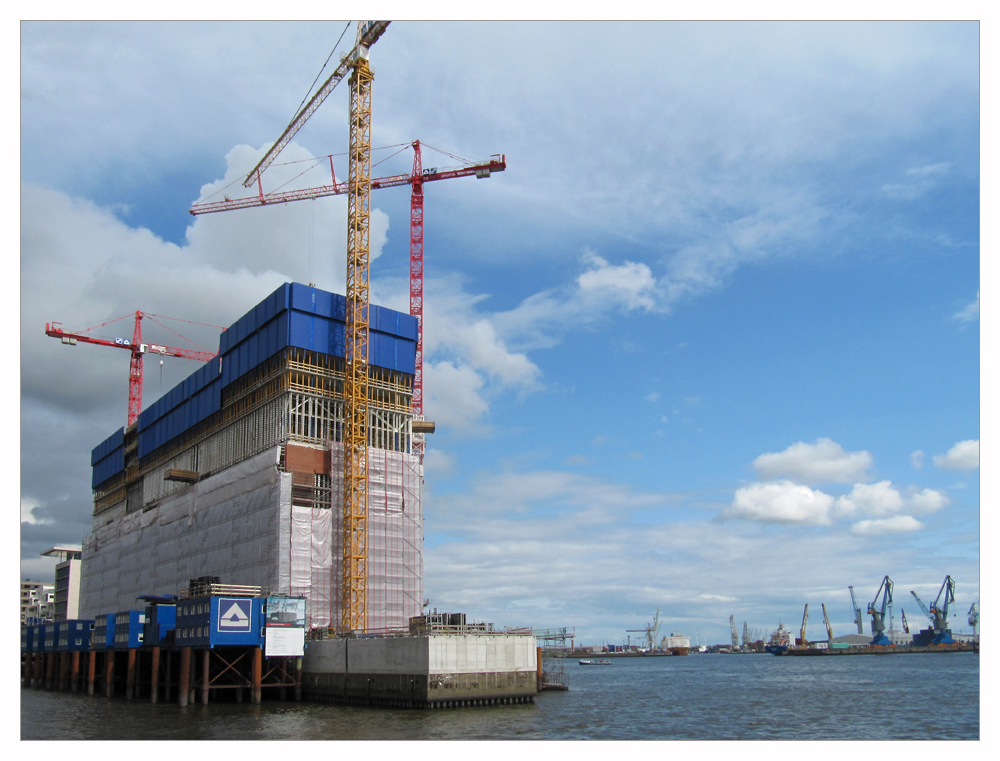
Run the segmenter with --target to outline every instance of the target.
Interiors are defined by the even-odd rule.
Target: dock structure
[[[423,456],[416,444],[412,398],[419,325],[414,317],[372,304],[369,309],[367,458],[366,619],[360,628],[345,632],[341,618],[344,570],[345,298],[311,286],[286,282],[221,334],[218,355],[101,443],[92,452],[94,503],[93,528],[81,546],[80,616],[92,626],[88,643],[76,657],[22,641],[23,680],[34,687],[84,689],[90,694],[188,704],[217,695],[259,703],[263,691],[338,702],[439,707],[533,701],[538,685],[536,642],[531,632],[493,631],[489,625],[473,625],[449,632],[423,610]],[[219,635],[235,632],[260,610],[238,608],[224,625],[215,598],[242,599],[298,598],[304,606],[299,655],[271,655],[266,641],[220,641]],[[151,603],[143,612],[133,609],[138,598]],[[260,637],[277,632],[278,627],[262,625]]]

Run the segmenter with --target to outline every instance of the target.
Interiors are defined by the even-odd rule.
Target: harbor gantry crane
[[[901,615],[902,629],[904,633],[908,634],[910,633],[907,620],[905,614],[905,610],[901,608]]]
[[[60,339],[64,345],[75,346],[79,342],[128,350],[131,354],[129,374],[129,385],[127,427],[131,427],[136,421],[142,409],[143,381],[143,355],[148,354],[185,358],[207,363],[217,356],[215,353],[142,342],[141,322],[145,317],[155,322],[156,316],[137,310],[134,314],[135,319],[132,338],[116,337],[112,340],[98,337],[90,332],[131,316],[131,313],[112,319],[91,327],[73,331],[64,330],[61,322],[46,323],[45,335]]]
[[[872,602],[868,604],[867,613],[872,616],[871,626],[873,638],[869,644],[887,646],[892,644],[891,640],[885,635],[885,625],[884,621],[887,610],[892,604],[892,595],[893,583],[889,577],[885,576]]]
[[[830,647],[833,643],[833,634],[832,629],[826,609],[825,604],[821,603],[822,611],[823,611],[824,623],[827,633],[828,637],[827,642]]]
[[[968,623],[973,629],[973,634],[974,638],[978,637],[979,611],[979,605],[978,601],[972,604],[968,612]]]
[[[933,632],[933,636],[929,644],[939,645],[944,644],[953,644],[954,640],[948,627],[948,611],[950,603],[954,603],[955,583],[948,574],[945,579],[934,602],[929,609],[917,595],[915,591],[911,590],[912,595],[930,621]]]
[[[863,616],[859,605],[858,605],[854,591],[853,586],[849,586],[850,596],[851,594],[852,605],[854,612],[854,619],[857,629],[858,635],[863,634]]]
[[[806,629],[808,617],[808,603],[806,603],[804,609],[800,632],[799,644],[803,647],[808,647],[808,641],[806,635]]]
[[[410,144],[414,153],[411,173],[385,176],[371,179],[371,190],[397,187],[407,185],[411,186],[409,288],[409,313],[417,319],[418,325],[414,375],[412,390],[412,411],[414,422],[412,453],[422,456],[425,450],[425,432],[433,431],[433,424],[424,424],[422,380],[424,252],[424,202],[423,185],[429,182],[471,176],[481,179],[506,170],[506,157],[502,154],[494,154],[489,160],[476,163],[431,146],[425,146],[460,162],[461,166],[423,168],[422,143],[417,139]],[[333,156],[324,156],[319,161],[330,161],[330,184],[310,188],[287,191],[264,192],[259,171],[256,175],[257,193],[246,197],[196,203],[188,211],[194,216],[212,213],[279,204],[345,194],[349,193],[349,182],[338,182],[333,166]]]
[[[734,619],[734,615],[730,615],[730,619],[731,635],[732,647],[734,651],[739,650],[739,638]]]

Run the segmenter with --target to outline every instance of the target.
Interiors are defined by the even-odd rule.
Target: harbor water
[[[184,708],[21,688],[21,740],[601,740],[979,740],[979,656],[973,652],[825,658],[777,658],[770,655],[691,655],[686,657],[620,658],[605,666],[580,666],[577,660],[553,661],[564,666],[569,691],[540,693],[534,704],[447,710],[394,710],[289,702],[193,705]]]

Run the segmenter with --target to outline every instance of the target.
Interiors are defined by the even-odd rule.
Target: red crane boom
[[[423,183],[468,176],[487,179],[492,173],[504,171],[506,167],[505,154],[495,154],[486,162],[459,167],[422,169],[421,142],[417,140],[412,143],[414,151],[413,169],[410,174],[398,174],[370,180],[372,189],[388,188],[411,185],[410,258],[410,314],[418,319],[415,371],[413,385],[412,408],[415,421],[423,419],[422,371],[423,295]],[[331,184],[305,189],[267,193],[263,192],[260,173],[255,170],[248,178],[255,178],[258,191],[256,195],[233,199],[226,198],[222,201],[196,203],[189,210],[190,215],[197,215],[313,199],[349,193],[349,181],[337,182],[331,156],[327,156],[330,163]],[[413,437],[413,452],[420,455],[424,454],[424,437],[421,432]]]
[[[132,339],[120,338],[113,340],[98,338],[81,331],[65,331],[59,322],[46,323],[45,332],[48,336],[61,339],[64,345],[75,345],[79,342],[129,350],[131,354],[129,382],[128,426],[134,424],[142,408],[143,356],[147,353],[191,359],[206,363],[218,355],[209,352],[193,350],[150,343],[143,345],[141,335],[141,320],[148,315],[136,310],[133,335]],[[123,318],[117,318],[85,330],[91,330],[106,325]]]

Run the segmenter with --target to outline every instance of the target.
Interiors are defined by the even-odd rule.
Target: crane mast
[[[823,611],[824,623],[828,635],[828,639],[827,641],[829,645],[832,645],[833,635],[832,629],[827,612],[825,605],[821,603],[822,611]]]
[[[851,594],[852,605],[855,616],[855,622],[858,634],[863,634],[863,616],[860,607],[857,602],[853,587],[854,586],[849,586],[850,596]]]
[[[368,400],[369,298],[369,240],[371,173],[371,93],[373,74],[364,51],[358,50],[350,80],[350,115],[347,271],[346,294],[346,366],[345,370],[342,610],[341,628],[345,631],[366,631],[367,622]],[[363,30],[359,21],[359,42]]]
[[[808,647],[808,641],[806,637],[806,628],[808,617],[808,603],[806,603],[804,609],[802,621],[800,629],[800,643],[802,647]]]
[[[885,576],[879,588],[873,601],[869,603],[867,613],[872,616],[871,626],[873,638],[870,644],[875,645],[892,645],[891,641],[885,634],[885,625],[884,621],[887,610],[891,608],[893,600],[892,595],[893,583],[889,577]],[[879,601],[881,596],[881,604]]]

